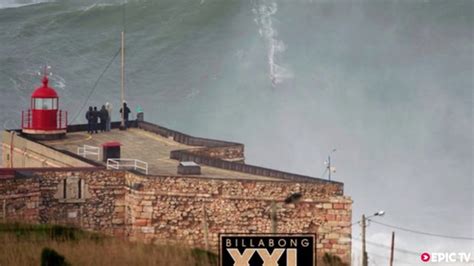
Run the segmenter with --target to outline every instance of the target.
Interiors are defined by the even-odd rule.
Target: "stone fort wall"
[[[195,177],[142,176],[133,172],[83,169],[49,169],[17,169],[0,175],[0,218],[6,221],[17,220],[24,222],[66,224],[125,238],[152,243],[162,243],[168,241],[205,248],[217,251],[218,233],[271,233],[272,223],[270,218],[273,201],[276,205],[277,232],[292,233],[317,233],[317,252],[319,257],[327,252],[340,256],[345,262],[350,262],[351,244],[351,199],[343,195],[341,183],[325,183],[215,179]],[[283,201],[287,196],[298,191],[303,195],[300,201],[294,204],[287,204]]]

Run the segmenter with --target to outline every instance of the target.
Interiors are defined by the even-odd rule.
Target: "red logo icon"
[[[421,255],[421,259],[423,262],[427,262],[429,261],[431,257],[430,254],[425,252],[426,253],[422,253]]]

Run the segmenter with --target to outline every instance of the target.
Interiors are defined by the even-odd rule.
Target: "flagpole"
[[[122,108],[121,117],[121,122],[120,129],[125,129],[125,121],[124,116],[125,112],[124,107],[125,98],[124,93],[124,87],[125,75],[124,71],[125,51],[125,33],[123,30],[121,33],[121,110]]]

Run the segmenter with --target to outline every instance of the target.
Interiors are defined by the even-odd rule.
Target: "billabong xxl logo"
[[[314,234],[253,234],[249,235],[235,234],[220,234],[220,248],[219,253],[221,266],[311,266],[315,265],[315,240],[316,238]]]

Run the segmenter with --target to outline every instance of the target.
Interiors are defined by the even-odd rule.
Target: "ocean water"
[[[195,135],[238,141],[246,144],[247,162],[314,176],[321,176],[328,151],[337,148],[331,159],[338,169],[333,178],[345,183],[345,192],[354,199],[353,221],[357,221],[362,213],[368,214],[384,208],[387,213],[382,222],[441,234],[474,236],[473,185],[472,165],[473,17],[473,1],[426,1],[228,0],[158,0],[98,1],[86,0],[28,1],[0,0],[0,124],[5,128],[19,128],[21,111],[28,108],[31,91],[41,83],[39,73],[45,64],[51,66],[51,84],[59,92],[61,108],[67,110],[74,123],[84,123],[84,108],[111,102],[116,111],[120,98],[120,59],[116,58],[92,91],[93,86],[120,47],[120,31],[126,27],[126,100],[132,108],[142,107],[147,120]],[[474,252],[472,242],[427,237],[397,232],[398,247],[418,252]],[[391,229],[374,224],[368,228],[368,240],[388,245]],[[376,263],[385,263],[386,249],[374,246],[369,251]],[[417,264],[420,258],[408,253],[401,261]],[[353,243],[356,260],[358,242]],[[359,230],[355,226],[353,235],[357,238]]]

